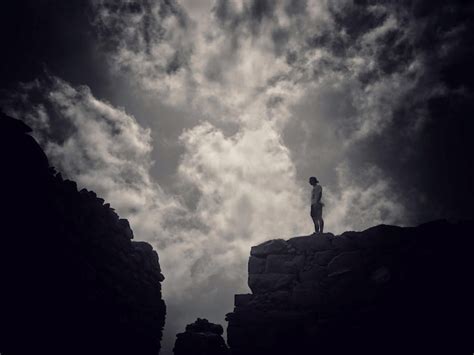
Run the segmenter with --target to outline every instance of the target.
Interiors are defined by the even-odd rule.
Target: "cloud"
[[[30,83],[20,85],[19,90],[11,96],[7,105],[9,113],[24,120],[34,128],[34,136],[41,143],[51,162],[56,168],[68,177],[73,179],[82,187],[93,190],[112,204],[119,214],[130,219],[134,230],[139,238],[154,241],[162,236],[160,232],[168,214],[179,214],[180,206],[176,199],[166,194],[150,175],[152,144],[151,130],[141,127],[133,117],[120,108],[115,108],[108,103],[95,98],[86,86],[75,87],[56,77],[50,76]]]
[[[166,342],[172,342],[175,334],[196,317],[204,315],[216,321],[223,322],[224,314],[232,309],[233,294],[246,291],[246,262],[250,246],[262,242],[270,237],[284,237],[301,232],[302,226],[310,233],[309,218],[305,218],[304,192],[295,182],[295,169],[288,150],[282,145],[281,137],[271,122],[244,127],[229,137],[208,122],[203,122],[184,132],[180,139],[185,148],[177,173],[178,197],[166,192],[150,176],[152,145],[151,131],[140,126],[134,117],[126,112],[94,97],[87,86],[75,87],[52,75],[20,86],[3,106],[8,108],[9,114],[23,119],[35,129],[35,136],[43,146],[52,164],[83,187],[94,190],[111,204],[121,216],[130,220],[136,239],[149,241],[159,250],[161,267],[167,278],[162,289],[170,311],[168,319]]]
[[[109,55],[109,62],[116,73],[124,73],[133,78],[136,83],[145,88],[154,90],[169,101],[182,105],[187,88],[183,85],[187,80],[188,75],[187,70],[192,49],[192,39],[189,35],[192,31],[192,24],[185,13],[176,1],[159,1],[147,0],[118,2],[106,0],[91,0],[94,15],[93,20],[100,42]],[[178,92],[180,97],[175,97]]]
[[[384,224],[406,225],[405,219],[407,214],[405,206],[394,189],[394,182],[390,177],[384,176],[383,172],[375,166],[370,166],[364,167],[364,173],[355,178],[347,165],[342,164],[337,167],[337,174],[339,186],[334,193],[331,189],[326,190],[325,208],[329,211],[324,222],[334,227],[332,228],[335,233],[341,233],[348,230],[362,230],[371,225]],[[363,181],[357,181],[358,178]]]
[[[326,229],[333,232],[367,228],[376,223],[412,224],[439,217],[468,215],[472,193],[472,158],[466,155],[473,143],[466,132],[472,131],[473,71],[467,58],[472,57],[472,21],[461,1],[447,3],[420,1],[394,3],[387,1],[252,0],[182,1],[147,0],[119,1],[92,0],[92,28],[96,33],[100,50],[108,59],[110,80],[128,84],[122,90],[181,112],[174,131],[163,122],[175,119],[163,109],[147,118],[153,131],[142,128],[131,114],[93,96],[85,86],[78,87],[57,79],[24,84],[17,99],[33,105],[20,113],[33,125],[56,164],[71,176],[107,197],[124,216],[130,218],[137,237],[151,241],[158,247],[167,279],[164,289],[171,309],[167,342],[174,342],[174,334],[199,315],[220,321],[231,305],[233,292],[246,292],[245,265],[250,246],[273,237],[286,237],[311,231],[311,222],[307,214],[307,176],[317,175],[324,187]],[[164,187],[153,181],[152,160],[164,152],[152,151],[152,142],[162,136],[182,153],[172,165],[176,170]]]

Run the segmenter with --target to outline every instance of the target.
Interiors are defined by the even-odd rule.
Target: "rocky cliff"
[[[148,243],[132,241],[133,233],[127,220],[119,217],[111,206],[91,191],[77,189],[76,183],[64,179],[50,167],[47,158],[37,143],[28,133],[30,129],[20,121],[1,115],[0,120],[0,162],[2,169],[0,176],[2,203],[0,245],[0,354],[158,354],[165,315],[165,305],[161,297],[161,281],[163,281],[157,254]]]
[[[465,302],[468,288],[472,278],[472,257],[463,258],[464,252],[472,250],[471,236],[474,225],[471,221],[454,224],[444,221],[438,221],[411,228],[380,225],[361,232],[347,232],[337,236],[327,234],[296,237],[288,240],[277,239],[252,247],[248,265],[248,283],[253,294],[236,295],[234,312],[228,314],[228,343],[233,355],[247,354],[398,354],[459,353],[463,350],[473,351],[473,345],[466,322],[470,308]]]

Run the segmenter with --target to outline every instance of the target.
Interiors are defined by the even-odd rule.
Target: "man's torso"
[[[315,186],[314,184],[311,194],[311,205],[314,205],[319,203],[320,201],[319,197],[322,193],[322,188],[320,185],[316,184]]]

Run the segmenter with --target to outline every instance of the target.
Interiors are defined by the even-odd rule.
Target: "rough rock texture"
[[[339,236],[327,234],[296,237],[286,241],[281,239],[268,241],[251,249],[248,284],[253,294],[236,295],[234,312],[228,314],[228,343],[232,354],[400,354],[457,353],[461,349],[473,351],[473,344],[468,329],[464,325],[463,318],[473,308],[465,306],[461,299],[466,299],[468,284],[472,278],[472,255],[467,259],[460,256],[464,252],[472,253],[471,237],[474,226],[472,222],[449,223],[445,221],[436,221],[412,228],[380,225],[361,232],[346,232]]]
[[[51,168],[45,155],[34,139],[26,133],[31,130],[21,122],[1,115],[0,120],[0,178],[2,208],[0,228],[0,354],[158,354],[165,314],[165,305],[161,297],[161,281],[163,281],[157,254],[148,243],[131,241],[133,234],[127,220],[119,218],[112,208],[92,191],[78,190],[75,182],[64,179]]]
[[[227,355],[229,352],[224,340],[222,337],[223,329],[221,325],[211,323],[207,320],[198,318],[195,322],[186,326],[186,332],[177,334],[177,337],[173,351],[175,355]]]

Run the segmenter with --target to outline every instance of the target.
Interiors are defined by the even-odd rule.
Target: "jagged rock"
[[[317,252],[314,254],[315,261],[318,265],[323,266],[324,266],[328,265],[331,260],[335,257],[337,253],[333,250],[329,250],[325,251]]]
[[[251,255],[257,257],[265,257],[271,254],[285,254],[288,250],[289,246],[288,246],[287,242],[282,239],[277,239],[275,240],[271,240],[263,243],[257,246],[251,247]]]
[[[289,244],[299,252],[306,253],[310,253],[316,251],[328,250],[332,248],[331,241],[332,234],[325,233],[323,234],[315,234],[308,236],[295,237],[288,240],[288,244]]]
[[[223,329],[221,325],[211,323],[207,320],[198,318],[195,323],[190,324],[186,326],[186,332],[177,334],[177,337],[173,351],[175,355],[226,355],[230,353],[222,337]]]
[[[266,259],[260,258],[254,256],[250,256],[248,264],[248,273],[251,274],[260,274],[265,272]]]
[[[129,222],[127,219],[120,219],[119,218],[118,223],[121,227],[125,235],[128,239],[133,239],[134,235],[133,234],[132,228],[131,230]],[[98,201],[103,203],[103,201],[101,198],[102,201]]]
[[[342,235],[337,237],[331,238],[332,249],[333,248],[339,251],[348,251],[355,250],[357,249],[357,245],[355,241],[353,239],[349,238],[345,235]]]
[[[290,301],[291,305],[298,309],[301,308],[310,308],[318,305],[322,303],[323,299],[320,290],[312,288],[314,289],[295,289],[292,291]]]
[[[462,285],[472,278],[472,267],[459,267],[466,259],[457,257],[460,249],[472,251],[471,238],[464,238],[472,233],[474,222],[449,223],[445,221],[436,221],[413,228],[405,228],[382,225],[360,232],[347,232],[340,236],[326,234],[291,238],[286,242],[282,240],[269,241],[253,248],[251,252],[254,265],[248,269],[259,273],[249,274],[249,286],[254,294],[235,298],[235,309],[225,317],[228,322],[228,342],[233,355],[272,355],[295,354],[302,355],[367,354],[438,353],[441,348],[444,353],[452,353],[452,347],[459,349],[459,344],[470,344],[470,338],[465,329],[461,317],[466,307],[459,305],[458,296],[465,293]],[[265,269],[262,273],[262,260],[266,261]]]
[[[3,188],[2,204],[8,207],[2,215],[2,230],[0,241],[0,352],[6,355],[47,354],[54,355],[71,354],[155,355],[159,352],[166,307],[162,299],[160,283],[163,279],[157,253],[145,242],[131,242],[132,232],[128,221],[119,219],[116,213],[93,192],[83,189],[78,192],[76,183],[65,179],[51,167],[43,151],[30,135],[24,134],[29,131],[22,122],[2,116],[0,120],[0,162],[2,169],[0,184]]]
[[[238,307],[247,305],[248,303],[252,301],[253,297],[253,295],[251,294],[236,294],[234,300],[235,306]]]
[[[301,283],[310,282],[317,282],[328,275],[328,268],[317,265],[314,265],[314,266],[306,270],[301,270],[300,269],[298,278]]]
[[[263,293],[275,291],[289,288],[296,279],[296,276],[293,274],[250,274],[249,277],[249,286],[253,293]]]
[[[390,272],[388,268],[384,266],[382,266],[374,271],[371,276],[371,278],[375,283],[380,284],[386,283],[390,281]]]
[[[265,273],[293,274],[297,273],[302,266],[304,262],[304,256],[300,255],[269,255],[266,259]]]
[[[328,265],[328,270],[329,276],[341,274],[346,272],[360,269],[362,266],[362,260],[360,251],[354,251],[350,252],[344,252],[336,256]]]

